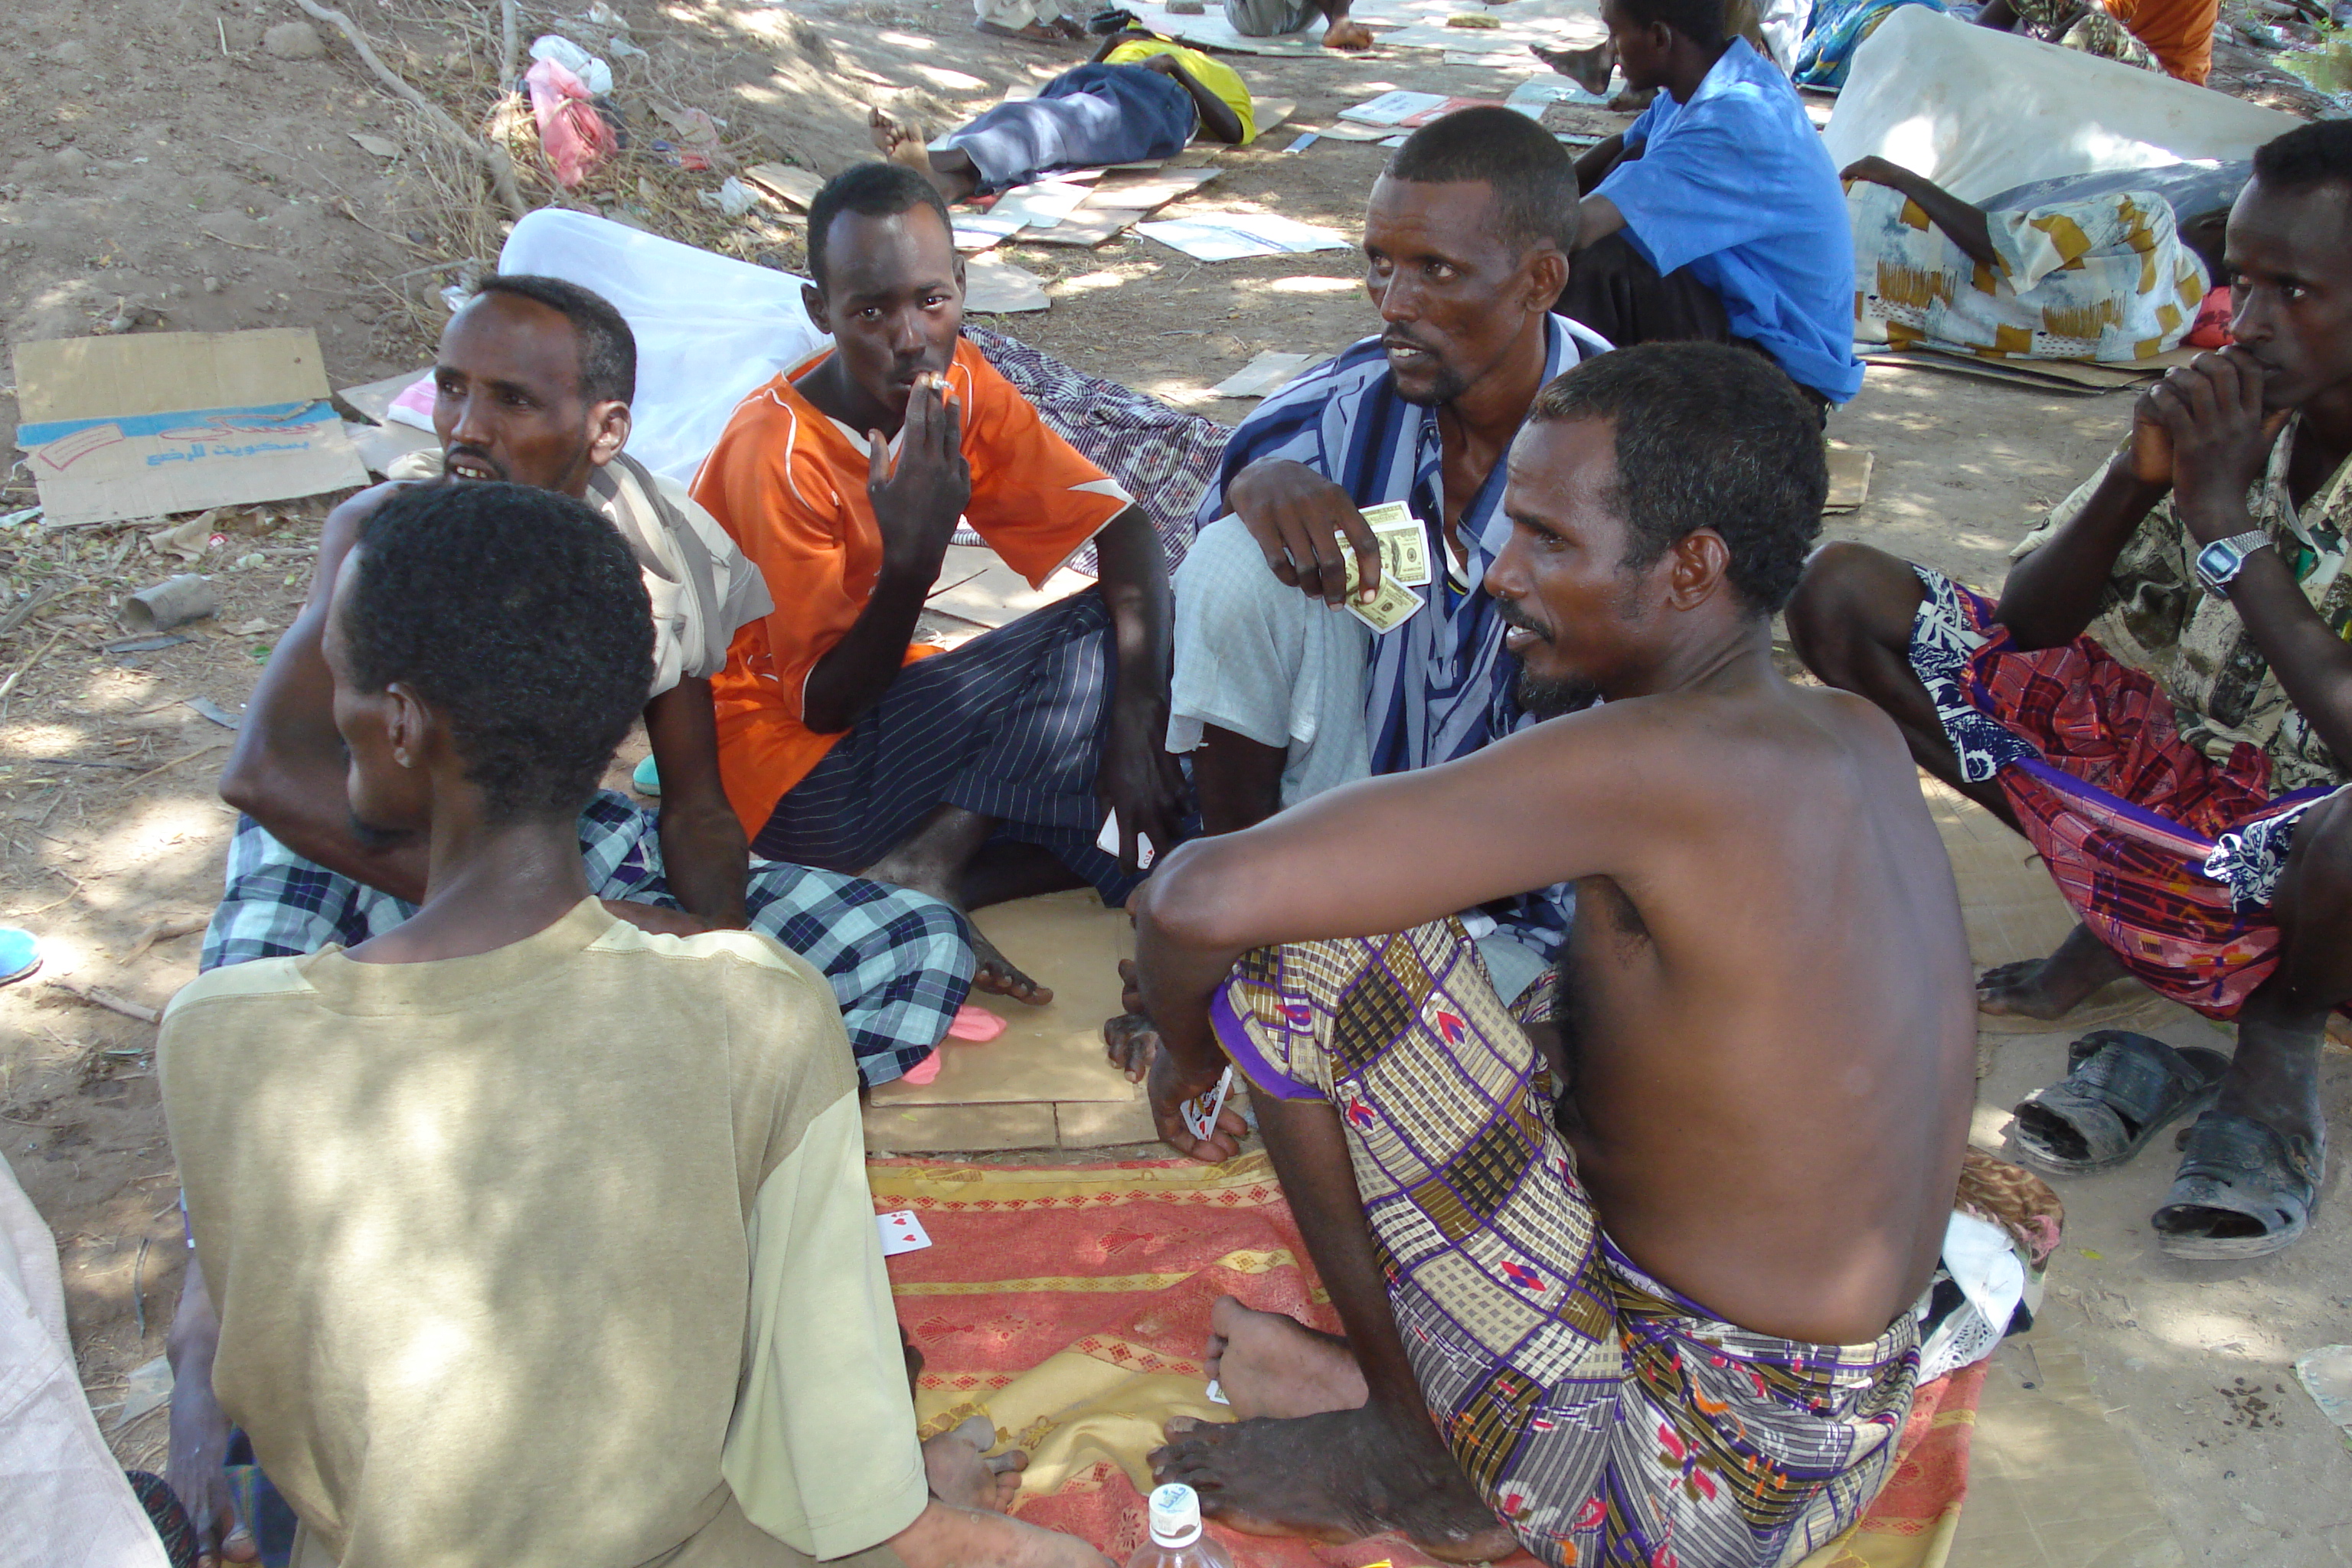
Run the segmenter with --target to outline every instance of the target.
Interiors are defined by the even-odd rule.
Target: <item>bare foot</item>
[[[1238,1419],[1286,1418],[1361,1407],[1370,1394],[1361,1370],[1343,1339],[1309,1329],[1287,1315],[1251,1310],[1229,1295],[1213,1303],[1207,1361],[1208,1376],[1218,1381]]]
[[[1008,1512],[1020,1487],[1020,1475],[1028,1464],[1028,1454],[1016,1447],[998,1456],[985,1456],[983,1450],[993,1443],[996,1433],[986,1416],[975,1416],[957,1427],[922,1444],[928,1484],[932,1495],[953,1507],[1000,1512]]]
[[[911,121],[902,120],[878,105],[869,109],[869,136],[874,146],[888,159],[905,163],[928,175],[930,172],[930,161],[926,145],[929,139],[922,127]]]
[[[1363,24],[1347,18],[1330,23],[1322,38],[1323,47],[1336,50],[1355,51],[1370,48],[1374,41],[1373,33]]]
[[[1606,40],[1601,44],[1581,50],[1554,49],[1530,45],[1530,51],[1553,70],[1569,78],[1586,91],[1597,95],[1605,89],[1615,64],[1614,42]]]
[[[2079,924],[2048,958],[2006,963],[1989,970],[1978,980],[1979,1009],[1985,1014],[2021,1016],[2041,1020],[2059,1019],[2105,986],[2129,973],[2119,959],[2085,927]]]
[[[1487,1562],[1510,1554],[1519,1544],[1434,1438],[1425,1421],[1418,1436],[1401,1432],[1369,1406],[1286,1420],[1250,1420],[1226,1426],[1174,1421],[1166,1428],[1170,1443],[1149,1456],[1156,1482],[1189,1484],[1199,1494],[1204,1514],[1249,1533],[1302,1537],[1338,1544],[1391,1530],[1404,1533],[1431,1556],[1448,1562]]]
[[[1108,1059],[1133,1081],[1142,1081],[1159,1048],[1159,1037],[1152,1022],[1143,1012],[1135,962],[1122,959],[1117,967],[1122,984],[1122,1014],[1108,1020],[1102,1028]]]
[[[1043,1006],[1053,1001],[1053,990],[1036,982],[1009,961],[995,945],[973,926],[971,936],[975,958],[974,988],[1034,1005]]]

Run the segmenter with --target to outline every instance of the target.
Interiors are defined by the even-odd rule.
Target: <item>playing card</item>
[[[912,1211],[901,1210],[876,1215],[885,1257],[888,1257],[929,1247],[932,1243],[917,1215]]]
[[[1180,1119],[1195,1138],[1205,1139],[1213,1133],[1232,1088],[1233,1069],[1228,1066],[1213,1089],[1187,1100],[1180,1106]]]
[[[1120,853],[1120,830],[1115,809],[1108,814],[1104,826],[1097,839],[1097,848],[1116,858]],[[1147,834],[1139,833],[1137,837],[1137,853],[1139,868],[1149,870],[1156,858],[1156,850]]]
[[[1205,1396],[1208,1401],[1222,1405],[1230,1405],[1231,1402],[1223,1390],[1219,1380],[1212,1379],[1206,1384]]]

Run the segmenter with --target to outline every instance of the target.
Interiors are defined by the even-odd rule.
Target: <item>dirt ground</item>
[[[60,1242],[85,1384],[110,1426],[131,1372],[160,1354],[184,1268],[175,1182],[152,1079],[153,1027],[44,983],[54,977],[152,1009],[191,976],[234,817],[212,792],[228,731],[188,705],[200,698],[233,717],[301,595],[325,499],[226,511],[199,562],[157,554],[142,526],[0,531],[0,616],[30,589],[63,588],[0,643],[0,921],[35,928],[49,947],[44,978],[0,993],[0,1145]],[[424,364],[441,314],[436,291],[499,242],[468,170],[385,92],[340,38],[268,31],[302,17],[286,0],[17,0],[0,69],[0,321],[10,342],[126,326],[173,331],[311,325],[338,387]],[[2352,1233],[2334,1183],[2309,1238],[2282,1260],[2241,1269],[2191,1269],[2158,1259],[2145,1225],[2171,1163],[2155,1152],[2126,1172],[2067,1186],[2071,1229],[2048,1320],[2083,1346],[2187,1559],[2320,1564],[2352,1561],[2352,1458],[2289,1376],[2295,1353],[2352,1334]],[[831,172],[864,153],[863,104],[887,100],[934,116],[964,115],[1082,59],[1085,50],[981,39],[963,4],[797,1],[791,11],[740,0],[618,0],[639,57],[620,61],[617,100],[638,142],[665,134],[660,110],[702,107],[720,120],[732,154]],[[1204,266],[1133,236],[1092,251],[1017,247],[1007,258],[1048,279],[1050,311],[989,321],[1076,364],[1229,422],[1249,408],[1205,390],[1264,349],[1327,353],[1370,330],[1357,264],[1345,251]],[[2127,397],[2059,397],[1916,372],[1876,371],[1831,433],[1876,454],[1871,500],[1829,525],[1985,585],[1999,582],[2009,544],[2121,434]],[[1288,155],[1295,130],[1392,87],[1500,97],[1517,79],[1401,50],[1351,60],[1236,60],[1259,94],[1297,100],[1296,124],[1214,160],[1224,173],[1184,207],[1258,207],[1353,233],[1381,149],[1328,139]],[[495,20],[457,0],[352,0],[349,9],[391,66],[475,125],[499,74]],[[769,265],[798,266],[799,235],[789,216],[767,209],[730,226],[690,199],[719,179],[635,161],[590,188],[595,205]],[[120,595],[184,568],[212,574],[225,605],[169,649],[110,656]],[[2006,1047],[1984,1089],[1993,1107],[2054,1076],[2063,1036]],[[165,1423],[159,1408],[110,1433],[124,1461],[161,1468]],[[2225,79],[2248,96],[2301,101],[2242,52],[2222,49]],[[613,26],[526,5],[522,38],[559,30],[593,46]],[[2329,1060],[2336,1125],[2352,1107],[2352,1064]],[[33,503],[21,467],[0,487],[0,516]],[[14,385],[0,388],[0,439],[14,435]],[[389,160],[360,146],[352,132],[397,145]]]

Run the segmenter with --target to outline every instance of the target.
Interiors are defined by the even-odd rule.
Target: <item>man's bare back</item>
[[[1737,692],[1685,691],[1608,705],[1527,735],[1528,748],[1601,748],[1648,798],[1626,827],[1627,870],[1579,880],[1577,922],[1561,963],[1562,1032],[1570,1062],[1561,1122],[1610,1237],[1635,1263],[1732,1322],[1789,1339],[1845,1344],[1871,1339],[1918,1296],[1932,1272],[1949,1214],[1974,1076],[1971,973],[1950,870],[1898,732],[1874,707],[1839,692],[1794,688],[1774,674]],[[1523,822],[1540,826],[1552,812],[1541,757],[1530,757]],[[1680,819],[1679,832],[1654,832],[1658,811]]]

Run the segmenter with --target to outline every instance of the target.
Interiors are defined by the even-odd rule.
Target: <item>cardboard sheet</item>
[[[1870,449],[1853,447],[1833,440],[1829,446],[1828,461],[1829,486],[1822,510],[1825,514],[1856,510],[1867,499],[1875,454]]]
[[[1270,214],[1234,212],[1200,213],[1187,218],[1138,225],[1138,232],[1199,259],[1213,261],[1349,248],[1349,242],[1337,231]]]
[[[963,308],[970,312],[987,314],[1028,312],[1047,310],[1051,304],[1040,277],[994,257],[973,257],[967,262],[967,290]]]
[[[2187,363],[2198,351],[2179,350],[2127,365],[2063,360],[1991,359],[1927,349],[1890,349],[1880,346],[1858,345],[1857,352],[1866,364],[1886,367],[1921,369],[2007,383],[2058,393],[2093,395],[2148,384],[2177,365]]]
[[[1257,354],[1241,370],[1209,389],[1211,395],[1223,397],[1263,397],[1288,382],[1316,359],[1315,354],[1268,351]]]
[[[21,420],[16,434],[51,525],[144,517],[296,497],[366,482],[366,473],[332,405],[319,346],[311,330],[289,328],[232,333],[160,333],[21,342],[13,353]]]

